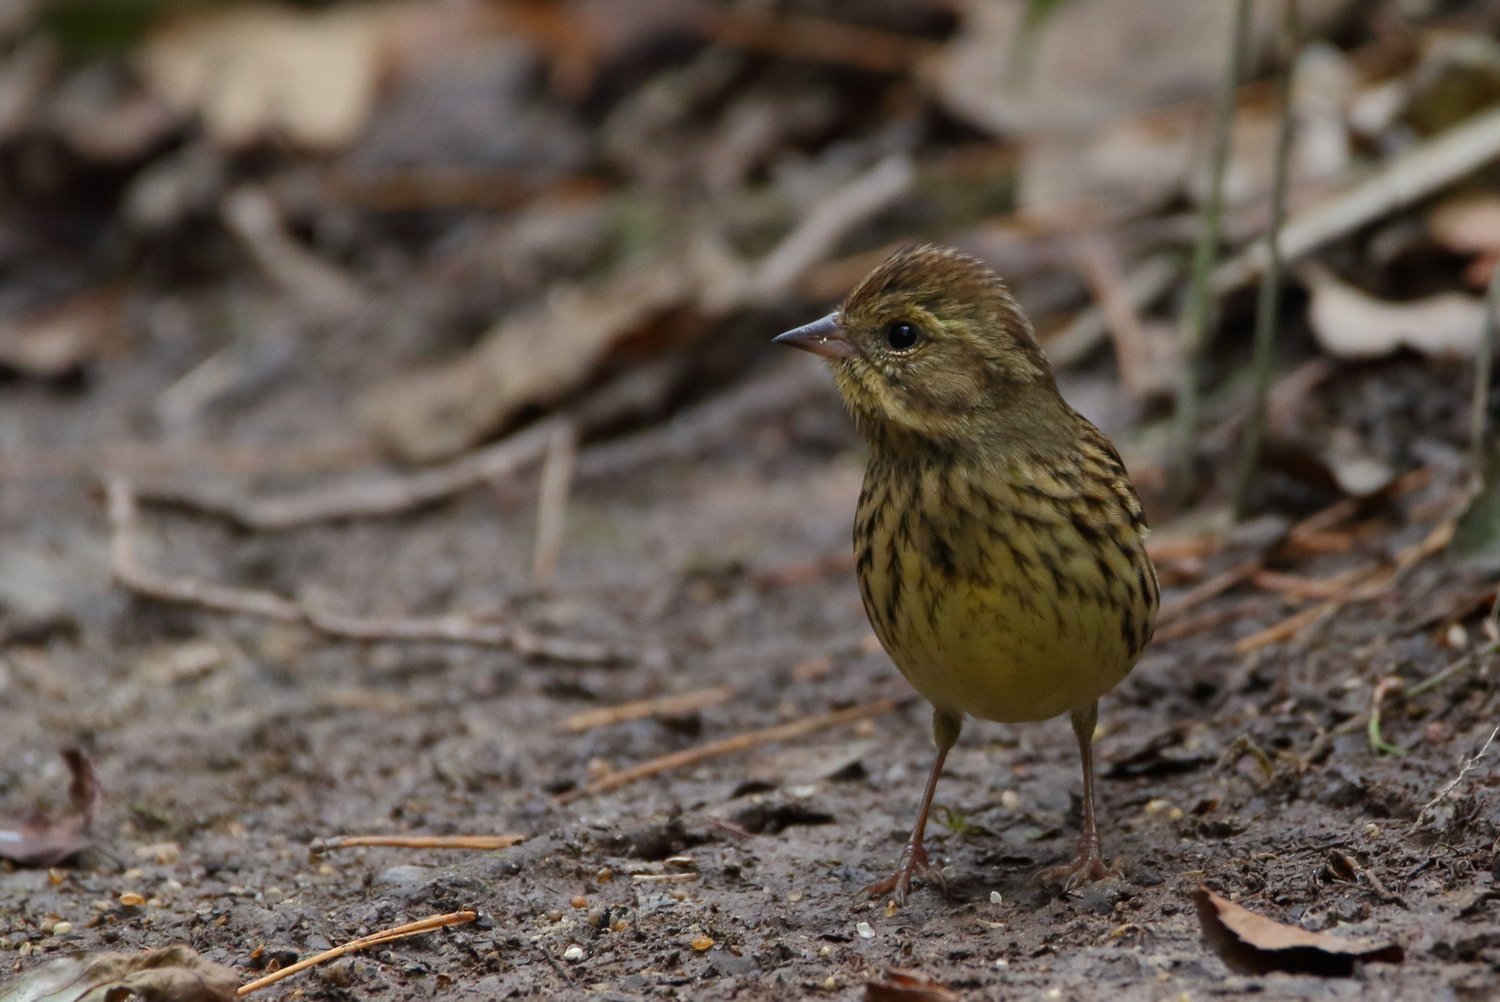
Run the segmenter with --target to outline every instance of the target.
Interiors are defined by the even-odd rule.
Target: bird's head
[[[873,438],[895,435],[937,440],[971,438],[979,425],[993,425],[1015,407],[1033,399],[1057,398],[1050,370],[1027,319],[1001,279],[982,262],[954,250],[926,245],[899,250],[858,284],[835,313],[779,336],[774,340],[824,356],[834,367],[838,389],[859,425]]]

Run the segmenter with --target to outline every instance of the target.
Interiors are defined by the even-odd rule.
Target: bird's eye
[[[914,348],[919,338],[919,332],[917,327],[909,322],[897,321],[889,325],[886,330],[886,339],[889,346],[892,350],[902,351]]]

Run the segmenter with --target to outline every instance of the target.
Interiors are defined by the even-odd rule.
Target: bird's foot
[[[940,885],[945,886],[945,881],[939,868],[931,864],[923,844],[919,842],[908,842],[903,849],[897,869],[891,876],[866,886],[861,892],[872,897],[890,896],[898,906],[903,906],[913,878],[931,879]]]
[[[1119,872],[1111,868],[1102,857],[1100,846],[1095,842],[1084,841],[1080,843],[1078,855],[1070,862],[1047,868],[1039,874],[1039,879],[1048,883],[1061,884],[1064,892],[1070,892],[1087,883],[1120,876]]]

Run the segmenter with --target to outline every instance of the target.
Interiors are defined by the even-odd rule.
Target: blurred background
[[[290,452],[351,449],[417,462],[446,458],[543,414],[588,400],[583,433],[593,438],[655,421],[779,361],[764,349],[767,335],[822,311],[890,249],[917,239],[953,243],[992,262],[1011,281],[1078,404],[1112,433],[1167,415],[1186,377],[1184,331],[1193,328],[1189,272],[1213,188],[1214,111],[1235,48],[1235,5],[1144,1],[246,3],[189,0],[19,1],[6,5],[0,119],[0,371],[5,377],[5,439],[9,455],[88,445],[68,424],[27,420],[18,393],[102,415],[94,396],[113,397],[110,438],[228,446],[283,441]],[[1378,202],[1339,219],[1311,211],[1474,119],[1500,96],[1495,3],[1305,0],[1290,42],[1279,3],[1255,3],[1242,43],[1203,337],[1188,338],[1209,425],[1243,407],[1258,263],[1277,159],[1276,73],[1293,61],[1287,213],[1311,219],[1283,277],[1277,371],[1311,360],[1472,355],[1499,232],[1491,129],[1434,176],[1396,171]],[[1311,443],[1298,427],[1315,371],[1272,420],[1270,453],[1282,465],[1322,467],[1334,479],[1375,475],[1360,464],[1398,463],[1388,444],[1342,426],[1339,445]],[[1133,445],[1137,464],[1162,458]]]

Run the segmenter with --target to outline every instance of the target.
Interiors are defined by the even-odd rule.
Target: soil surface
[[[1373,752],[1365,724],[1379,679],[1428,679],[1483,639],[1479,583],[1437,559],[1422,563],[1396,587],[1348,604],[1291,640],[1236,654],[1234,643],[1308,605],[1271,591],[1236,587],[1181,616],[1213,625],[1159,640],[1103,708],[1098,750],[1104,847],[1123,875],[1066,895],[1034,878],[1070,853],[1078,824],[1079,766],[1066,722],[1014,727],[972,722],[949,761],[929,842],[947,886],[922,885],[900,911],[858,893],[894,865],[929,762],[928,712],[918,700],[862,721],[716,758],[563,804],[557,798],[607,771],[749,731],[909,692],[868,632],[846,551],[863,454],[830,389],[820,383],[802,405],[703,439],[691,455],[578,478],[556,581],[538,590],[530,573],[538,485],[535,470],[411,514],[279,533],[237,531],[212,517],[147,506],[138,556],[157,570],[296,595],[340,611],[379,614],[477,612],[621,649],[620,664],[580,667],[463,645],[336,642],[294,626],[165,606],[112,587],[99,472],[115,468],[144,485],[190,484],[248,497],[325,481],[372,462],[358,447],[339,452],[345,388],[391,369],[353,330],[307,342],[309,355],[253,397],[216,412],[195,441],[126,446],[185,367],[166,340],[108,361],[80,385],[13,382],[0,388],[0,421],[10,445],[0,498],[6,613],[0,672],[0,812],[66,814],[68,775],[57,749],[80,742],[94,759],[103,793],[90,849],[63,866],[0,868],[0,941],[11,973],[68,950],[135,950],[182,941],[249,977],[360,935],[436,913],[476,908],[479,920],[341,960],[265,990],[279,998],[859,998],[892,967],[914,969],[964,997],[1481,999],[1500,996],[1500,888],[1493,754],[1440,797],[1496,723],[1492,672],[1481,658],[1412,699],[1384,696],[1381,735],[1404,754]],[[1203,883],[1274,919],[1408,948],[1404,965],[1368,964],[1346,979],[1232,973],[1202,941],[1191,893]],[[1352,512],[1348,547],[1290,569],[1318,579],[1419,543],[1441,516],[1457,475],[1441,464],[1426,482]],[[494,852],[359,848],[312,855],[315,839],[370,833],[524,834],[524,844]],[[702,709],[569,732],[563,721],[580,710],[727,685],[733,697]],[[1455,374],[1396,363],[1357,376],[1454,399]],[[1165,599],[1245,559],[1241,539],[1208,555]],[[801,365],[767,351],[766,378],[795,379]]]

